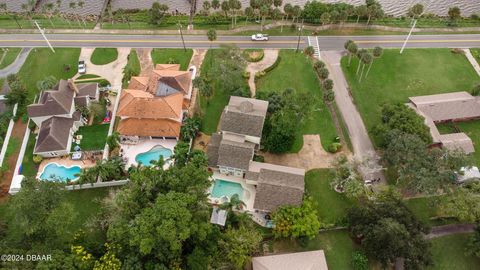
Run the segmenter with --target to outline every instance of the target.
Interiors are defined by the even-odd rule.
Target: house
[[[99,95],[97,83],[74,84],[72,80],[60,80],[59,84],[51,90],[44,91],[41,93],[37,103],[29,105],[27,109],[28,114],[32,121],[39,127],[39,131],[36,143],[34,149],[34,154],[44,157],[54,157],[68,154],[71,148],[72,136],[85,121],[82,117],[80,112],[76,111],[76,106],[88,106],[91,100],[98,100]]]
[[[174,64],[166,64],[162,65],[157,65],[150,75],[150,77],[132,77],[128,89],[125,89],[122,94],[117,114],[121,119],[117,130],[122,136],[131,137],[172,138],[178,139],[180,135],[180,130],[184,115],[190,103],[192,89],[192,85],[190,72],[186,71],[179,71],[180,65]]]
[[[253,270],[328,270],[328,268],[324,252],[323,250],[313,250],[315,251],[300,252],[266,256],[257,257],[253,257],[252,262]]]
[[[480,98],[472,96],[467,92],[458,92],[425,96],[409,97],[410,103],[406,104],[413,109],[425,119],[425,124],[430,128],[430,132],[433,140],[433,144],[450,149],[460,149],[468,154],[475,151],[472,140],[463,132],[448,134],[440,134],[436,126],[437,123],[467,121],[469,120],[480,119]]]
[[[207,147],[207,152],[209,167],[223,175],[240,179],[241,184],[249,185],[254,189],[255,195],[249,196],[253,202],[250,212],[266,214],[272,212],[285,205],[300,206],[303,200],[305,185],[304,180],[305,170],[301,169],[253,161],[255,151],[259,149],[268,106],[268,102],[254,99],[232,96],[228,104],[225,108],[220,119],[219,132],[212,134]]]
[[[11,91],[10,87],[7,81],[8,80],[5,80],[0,91],[0,114],[2,114],[6,112],[8,108],[7,103],[6,95]]]

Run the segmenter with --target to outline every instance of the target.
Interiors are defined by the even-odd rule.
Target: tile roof
[[[179,137],[180,133],[181,123],[167,119],[144,119],[128,118],[126,119],[122,119],[119,124],[117,130],[120,134],[128,136],[142,136],[165,137]]]
[[[71,110],[73,105],[74,91],[68,86],[68,82],[65,80],[61,80],[56,88],[59,90],[52,90],[44,91],[41,96],[39,100],[36,104],[32,104],[27,107],[29,117],[33,117],[50,116],[56,115],[69,114]]]
[[[54,151],[68,150],[68,141],[71,135],[70,132],[74,122],[74,118],[70,118],[60,117],[54,116],[42,122],[37,140],[35,147],[35,153],[49,152]]]
[[[148,119],[165,119],[163,118],[175,119],[181,121],[182,112],[183,96],[181,93],[163,97],[156,97],[149,93],[141,90],[135,90],[127,89],[122,92],[122,94],[117,114],[120,116],[137,118]]]
[[[218,151],[218,166],[221,166],[235,168],[243,170],[248,170],[249,164],[253,157],[254,153],[255,144],[248,142],[239,142],[223,139],[220,143]]]
[[[78,96],[87,96],[91,98],[95,98],[98,90],[98,83],[78,83],[80,84],[76,84],[78,88],[79,92],[77,95]]]
[[[153,94],[156,94],[157,87],[159,82],[163,83],[181,92],[185,95],[188,95],[190,91],[190,87],[192,82],[191,79],[191,73],[188,71],[183,71],[167,69],[160,70],[153,70],[151,75],[149,79],[147,90],[148,91]]]
[[[219,149],[220,143],[222,139],[222,135],[218,133],[214,133],[211,137],[209,142],[207,146],[207,151],[208,163],[209,167],[214,167],[218,166],[218,159]]]
[[[149,79],[148,77],[131,77],[130,82],[128,88],[129,89],[143,90],[145,91],[147,87]]]
[[[314,251],[300,252],[266,256],[258,257],[253,257],[252,262],[253,270],[328,270],[328,268],[325,255],[323,250],[316,250]]]
[[[256,99],[231,96],[229,103],[225,108],[220,119],[220,131],[226,131],[250,136],[261,137],[262,132],[267,110],[268,106],[268,102]]]

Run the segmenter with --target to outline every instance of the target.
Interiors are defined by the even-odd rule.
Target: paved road
[[[53,46],[62,47],[128,47],[143,48],[147,47],[168,48],[181,48],[183,45],[179,36],[163,35],[107,35],[67,34],[47,34]],[[296,36],[272,36],[268,42],[252,42],[248,36],[219,36],[217,41],[209,42],[205,36],[186,35],[185,40],[186,46],[190,48],[204,48],[217,47],[221,44],[226,44],[233,43],[237,45],[241,48],[296,48],[298,39]],[[356,41],[360,47],[369,47],[380,46],[388,48],[402,47],[405,36],[391,35],[393,36],[319,36],[318,39],[320,50],[336,50],[343,49],[343,45],[347,39],[351,39]],[[420,48],[433,47],[476,47],[480,46],[480,34],[463,34],[455,35],[424,35],[412,36],[408,48],[416,47]],[[0,46],[21,47],[43,47],[47,46],[40,34],[10,34],[8,35],[0,35]],[[307,37],[301,37],[300,44],[301,48],[307,46],[308,42]]]
[[[24,63],[31,49],[29,48],[23,48],[13,63],[12,63],[3,69],[0,70],[0,78],[6,77],[11,74],[17,73],[20,69]]]

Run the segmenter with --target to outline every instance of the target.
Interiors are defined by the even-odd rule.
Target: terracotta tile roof
[[[153,70],[151,75],[149,79],[147,91],[155,95],[157,89],[158,83],[161,82],[177,90],[177,91],[181,91],[185,95],[189,94],[191,82],[191,76],[190,72],[186,71],[173,70],[167,69],[162,70]]]
[[[119,124],[117,131],[122,135],[131,136],[143,136],[166,137],[180,137],[180,132],[181,124],[182,123],[166,119],[145,119],[130,118],[126,119],[122,119]]]
[[[147,77],[131,77],[130,83],[129,84],[128,89],[145,90],[146,90],[148,84],[149,78]]]
[[[178,70],[176,71],[180,70],[180,64],[158,64],[155,66],[155,70]]]
[[[181,120],[182,112],[183,95],[179,93],[163,97],[156,97],[149,93],[141,90],[135,90],[127,89],[122,92],[120,103],[117,114],[120,116],[127,117],[151,119],[161,119],[168,118]]]

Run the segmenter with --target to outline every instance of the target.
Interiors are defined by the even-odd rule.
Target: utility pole
[[[47,38],[44,33],[44,29],[42,29],[39,25],[36,20],[34,20],[34,24],[36,25],[40,32],[43,37],[54,54],[55,52],[55,50],[54,49]]]
[[[300,51],[299,50],[299,46],[301,37],[303,31],[303,27],[304,21],[302,18],[302,23],[300,27],[298,29],[298,38],[296,52]]]
[[[415,27],[417,22],[417,20],[415,19],[411,28],[408,35],[407,36],[403,45],[400,51],[400,54],[402,54],[406,46]]]
[[[179,23],[178,22],[179,32],[181,36],[183,47],[185,52],[187,51],[186,48],[184,39],[182,29],[182,25]]]

